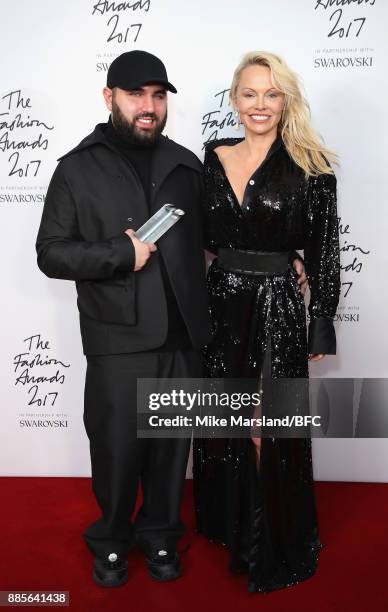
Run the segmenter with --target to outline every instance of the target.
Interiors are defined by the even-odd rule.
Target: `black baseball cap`
[[[115,87],[128,90],[136,89],[146,84],[153,83],[161,84],[169,91],[173,93],[177,93],[176,88],[168,81],[166,69],[162,61],[156,56],[144,51],[137,50],[122,53],[111,64],[108,70],[107,77],[107,86],[111,89]]]

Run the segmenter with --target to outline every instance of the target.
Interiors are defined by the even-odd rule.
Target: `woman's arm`
[[[340,290],[340,271],[336,187],[336,179],[334,175],[328,174],[321,174],[309,179],[308,198],[306,214],[306,241],[304,253],[306,270],[311,293],[309,308],[310,321],[308,347],[309,353],[313,355],[322,354],[336,354],[336,340],[333,319],[338,305]]]

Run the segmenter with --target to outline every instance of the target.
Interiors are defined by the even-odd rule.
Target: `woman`
[[[280,57],[265,52],[247,54],[235,71],[230,94],[238,119],[245,127],[245,138],[231,138],[208,143],[205,157],[205,223],[207,248],[217,255],[207,275],[214,338],[205,351],[207,376],[219,378],[256,378],[264,390],[262,406],[266,410],[265,379],[308,377],[308,360],[315,361],[335,352],[335,334],[332,319],[336,310],[340,289],[338,232],[336,210],[336,180],[329,163],[335,156],[324,147],[310,125],[308,107],[301,94],[297,79]],[[320,545],[318,536],[313,482],[310,439],[259,437],[253,434],[244,439],[204,439],[194,441],[194,472],[197,527],[206,537],[226,544],[231,554],[231,569],[235,572],[248,572],[248,591],[266,592],[298,583],[314,574]],[[289,263],[290,251],[303,249],[311,296],[309,307],[309,337],[307,342],[305,308],[294,271]]]

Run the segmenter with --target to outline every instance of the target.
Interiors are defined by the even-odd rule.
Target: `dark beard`
[[[115,130],[122,140],[129,145],[139,146],[144,148],[153,147],[158,141],[167,121],[167,113],[160,123],[156,124],[154,130],[141,132],[135,125],[135,120],[144,117],[149,117],[157,121],[158,119],[154,113],[143,113],[136,116],[133,121],[128,121],[123,114],[114,99],[112,101],[112,112],[111,110],[112,122]]]

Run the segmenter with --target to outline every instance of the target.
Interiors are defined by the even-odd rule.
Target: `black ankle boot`
[[[175,550],[169,551],[162,549],[159,550],[151,551],[146,555],[146,562],[149,574],[152,579],[156,581],[170,581],[179,578],[181,575],[181,566],[179,557]]]
[[[94,557],[92,578],[97,585],[101,587],[117,587],[126,583],[128,579],[128,565],[127,561],[121,558],[116,553],[112,553],[103,558],[99,557]]]

